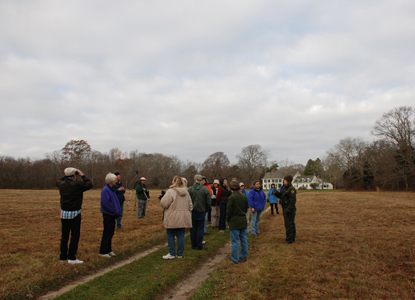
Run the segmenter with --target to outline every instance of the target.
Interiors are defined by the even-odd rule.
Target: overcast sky
[[[382,114],[397,106],[415,106],[415,0],[263,1],[259,0],[227,1],[159,0],[77,1],[0,0],[0,155],[38,159],[44,158],[46,153],[61,149],[69,140],[86,140],[95,151],[106,152],[115,147],[126,153],[136,149],[140,152],[176,155],[183,160],[202,162],[212,153],[222,150],[233,163],[243,147],[257,143],[269,152],[271,160],[288,160],[304,164],[310,159],[320,158],[341,139],[350,136],[372,141],[370,130]]]

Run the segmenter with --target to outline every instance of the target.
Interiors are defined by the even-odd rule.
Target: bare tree
[[[70,164],[84,162],[85,159],[87,159],[92,150],[91,147],[86,141],[82,140],[71,140],[62,148],[63,160]]]
[[[242,149],[241,153],[236,156],[238,159],[238,165],[242,174],[246,179],[246,180],[250,185],[254,179],[260,180],[260,176],[266,168],[268,163],[267,161],[268,159],[268,153],[260,148],[262,146],[255,144],[257,145],[250,145]]]
[[[397,107],[382,115],[380,119],[376,121],[375,125],[371,133],[396,145],[398,149],[397,154],[400,167],[404,175],[406,190],[415,177],[415,169],[414,160],[415,156],[413,143],[415,134],[415,125],[413,128],[413,121],[411,118],[415,111],[412,107],[404,106]]]
[[[203,162],[202,167],[201,173],[205,176],[210,180],[213,178],[215,178],[219,179],[227,176],[229,172],[230,164],[230,162],[227,156],[224,152],[216,152],[212,154]]]

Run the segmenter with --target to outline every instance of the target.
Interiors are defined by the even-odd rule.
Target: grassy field
[[[372,299],[415,299],[415,193],[393,193],[345,192],[343,193],[303,193],[298,195],[296,223],[297,227],[297,241],[291,245],[284,244],[285,234],[282,215],[266,216],[260,224],[261,236],[250,240],[248,259],[247,263],[235,265],[228,261],[222,265],[195,295],[191,299]]]
[[[161,222],[163,209],[160,207],[158,197],[161,191],[151,191],[152,206],[147,206],[147,215],[145,219],[137,220],[134,208],[134,194],[129,205],[124,207],[123,229],[116,230],[113,240],[113,250],[118,257],[108,260],[98,256],[103,227],[102,218],[100,211],[100,191],[94,190],[85,192],[82,213],[81,235],[77,257],[86,263],[69,267],[68,264],[59,262],[59,250],[61,230],[59,195],[58,190],[1,190],[0,197],[0,269],[0,298],[21,298],[35,296],[41,292],[54,289],[75,280],[78,276],[90,274],[119,260],[124,259],[144,249],[166,242],[165,230]],[[126,192],[127,200],[130,195],[131,190]]]
[[[282,216],[262,215],[260,224],[261,236],[249,239],[248,262],[234,266],[230,260],[226,260],[205,284],[194,295],[192,299],[413,299],[415,295],[415,193],[337,192],[314,192],[298,194],[297,231],[297,242],[291,245],[284,244],[285,233]],[[100,191],[89,191],[85,193],[82,217],[81,237],[78,254],[79,258],[85,261],[84,265],[71,266],[59,262],[60,221],[59,216],[59,191],[36,191],[2,190],[0,197],[0,239],[0,286],[0,298],[22,298],[31,297],[75,281],[79,276],[93,273],[118,260],[126,258],[139,251],[166,242],[165,231],[161,223],[162,212],[157,199],[160,191],[152,191],[153,206],[148,206],[148,217],[144,220],[136,220],[133,201],[126,207],[122,230],[117,230],[113,240],[113,249],[117,254],[116,259],[108,260],[97,257],[102,233],[102,216],[99,210]],[[160,250],[147,258],[153,268],[148,275],[154,285],[146,290],[149,299],[153,299],[170,285],[184,277],[202,260],[213,253],[189,255],[187,259],[168,264],[160,258]],[[122,299],[122,293],[127,292],[129,299],[135,299],[135,293],[140,294],[141,286],[116,279],[123,274],[132,274],[135,269],[144,268],[142,260],[135,264],[107,274],[103,280],[111,282],[113,291],[121,291],[116,298]],[[99,279],[86,286],[75,289],[75,295],[92,291],[92,295],[100,297]],[[213,235],[210,242],[219,246],[225,241],[218,235]],[[159,270],[174,272],[174,278],[161,276]],[[72,298],[69,294],[64,298]]]

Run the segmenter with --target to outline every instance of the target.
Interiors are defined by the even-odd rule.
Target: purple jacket
[[[255,209],[255,211],[263,211],[266,203],[266,196],[262,189],[259,190],[259,192],[254,190],[252,187],[249,192],[248,203],[249,201],[249,207]]]
[[[120,217],[121,215],[121,210],[119,200],[114,190],[107,185],[103,188],[103,189],[101,193],[101,212],[104,214],[113,215],[111,216]]]

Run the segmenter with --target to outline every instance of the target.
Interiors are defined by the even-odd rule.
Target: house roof
[[[292,175],[294,177],[295,174],[291,173],[293,172],[287,172],[283,169],[279,169],[279,170],[272,172],[267,172],[263,178],[264,179],[277,179],[283,178],[287,175]]]

